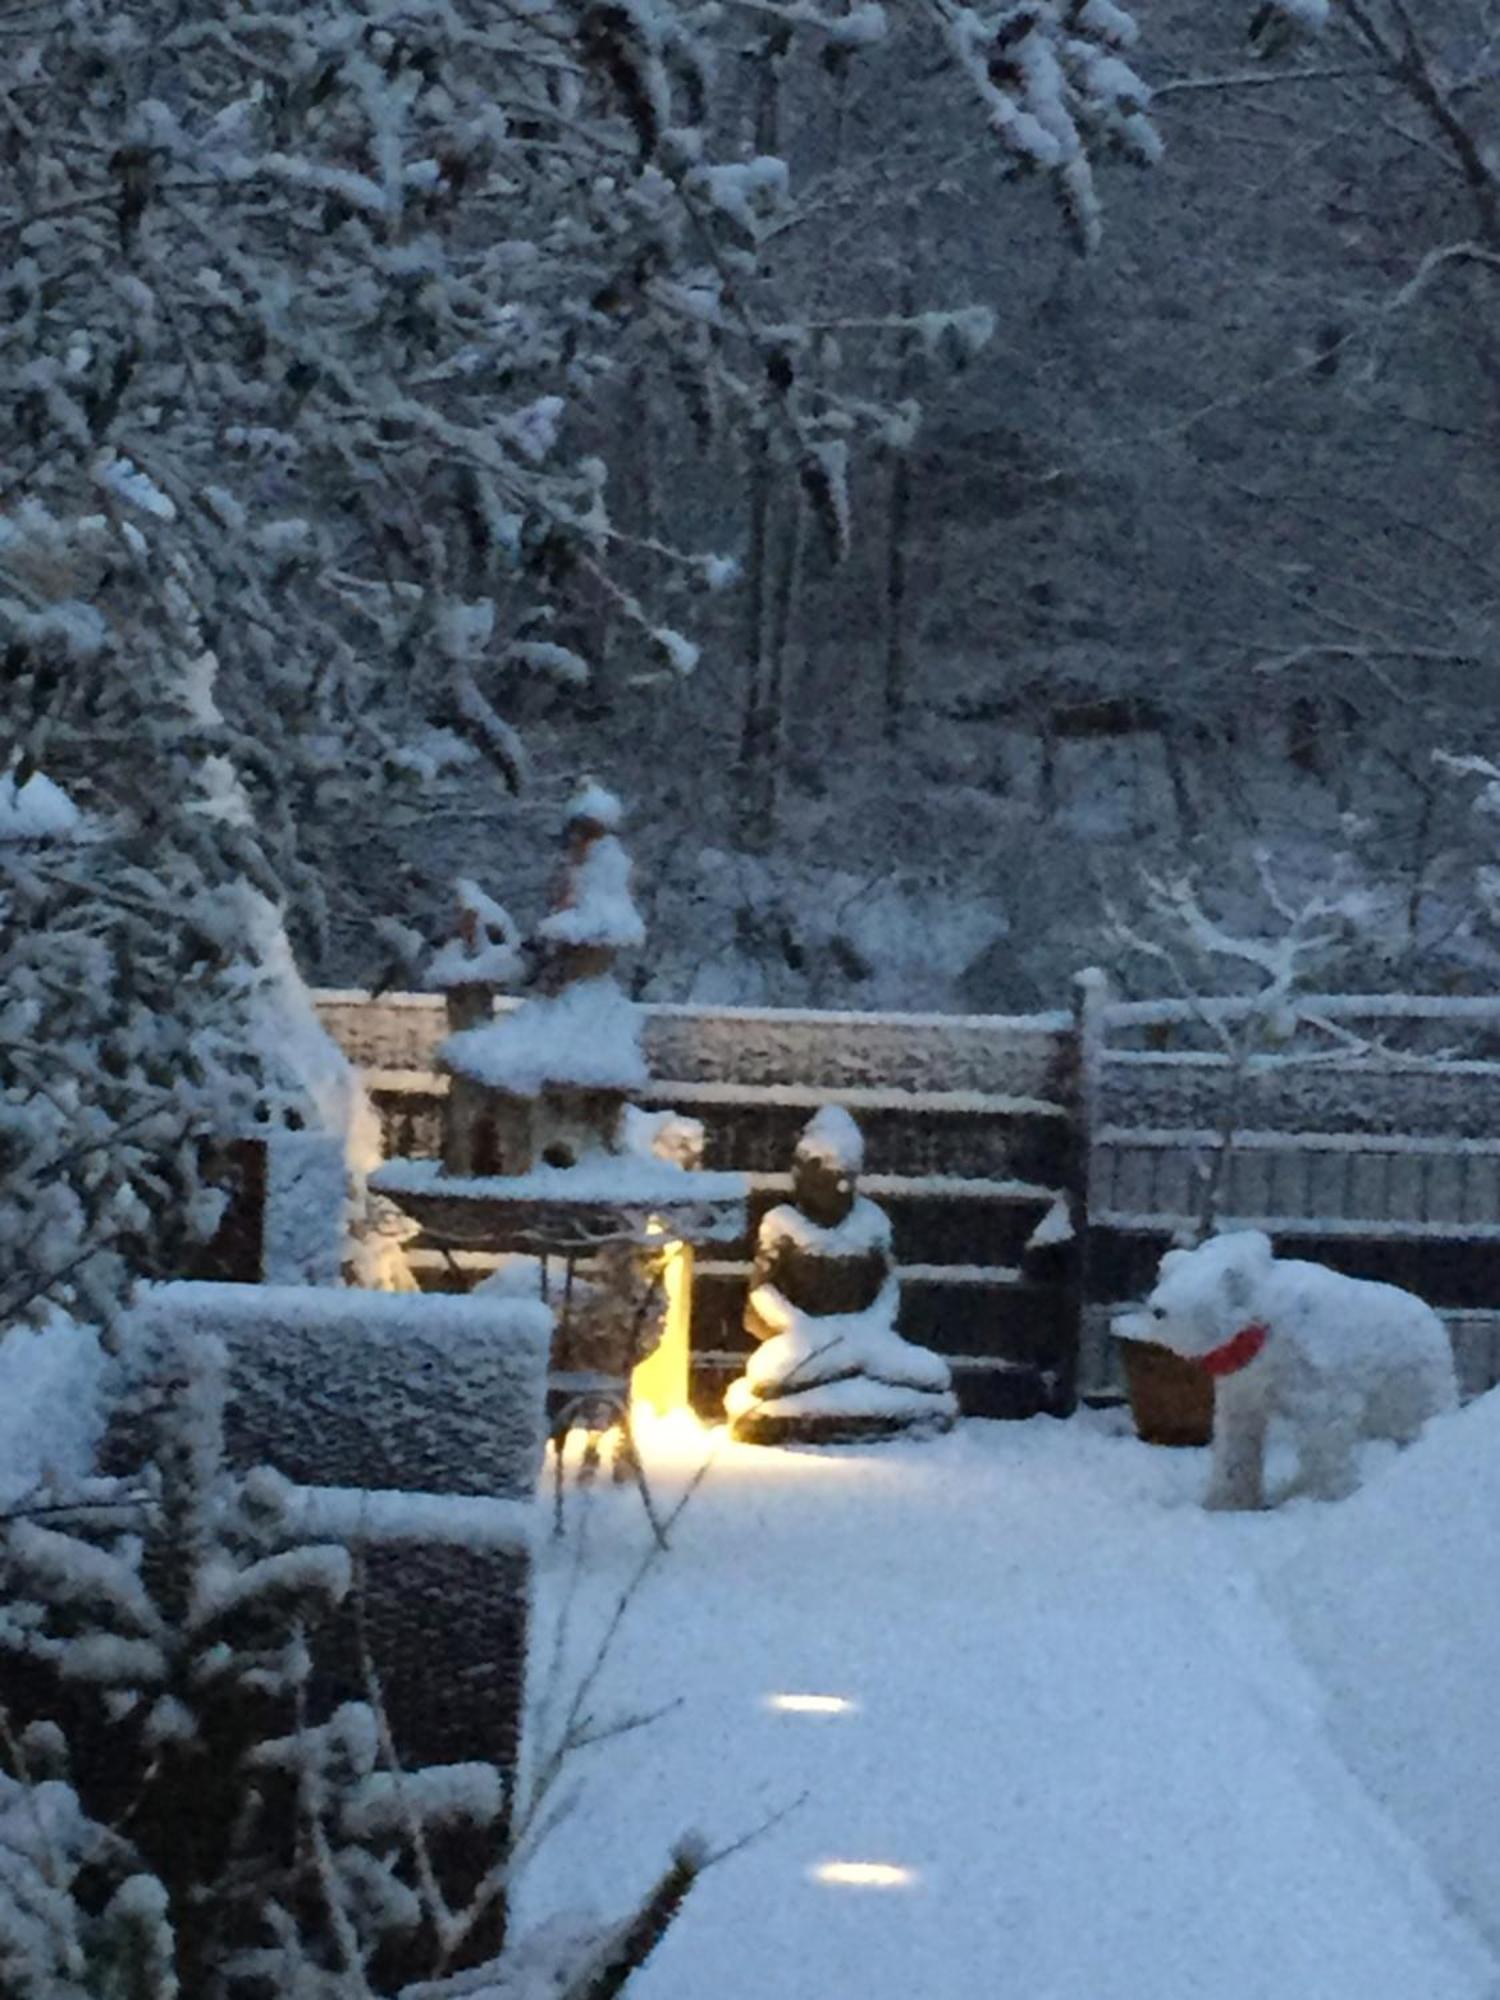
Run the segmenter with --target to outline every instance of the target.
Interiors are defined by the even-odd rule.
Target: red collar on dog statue
[[[1220,1346],[1199,1357],[1200,1364],[1212,1377],[1219,1378],[1240,1372],[1251,1364],[1262,1351],[1269,1334],[1268,1326],[1259,1322],[1246,1325]]]

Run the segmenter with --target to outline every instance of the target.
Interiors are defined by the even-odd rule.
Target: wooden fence
[[[1233,1068],[1205,1028],[1203,1009],[1183,1003],[1107,1004],[1098,983],[1083,980],[1075,1010],[1021,1017],[885,1015],[665,1006],[645,1009],[645,1043],[653,1080],[640,1101],[681,1109],[705,1122],[708,1165],[749,1175],[752,1223],[784,1193],[795,1134],[820,1103],[841,1102],[859,1119],[867,1138],[867,1191],[890,1210],[903,1286],[902,1329],[950,1357],[965,1411],[1007,1417],[1069,1410],[1077,1395],[1113,1392],[1108,1315],[1143,1294],[1162,1249],[1198,1212],[1202,1173],[1222,1141],[1227,1092],[1234,1091],[1235,1142],[1220,1191],[1220,1221],[1265,1226],[1281,1245],[1351,1272],[1410,1285],[1446,1314],[1470,1392],[1500,1380],[1500,1002],[1341,998],[1301,1002],[1309,1027],[1284,1049]],[[441,1003],[424,995],[320,994],[319,1013],[366,1078],[393,1155],[437,1155],[444,1085],[434,1057],[444,1031]],[[695,1397],[711,1413],[747,1351],[741,1324],[749,1245],[696,1267],[693,1318]],[[426,1283],[453,1283],[454,1258],[419,1243],[416,1260]]]

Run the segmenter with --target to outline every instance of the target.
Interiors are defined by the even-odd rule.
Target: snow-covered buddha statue
[[[902,1340],[895,1327],[899,1298],[888,1217],[858,1190],[864,1142],[848,1112],[830,1105],[813,1117],[799,1139],[793,1162],[793,1201],[770,1210],[759,1227],[744,1325],[760,1345],[725,1399],[735,1437],[756,1442],[835,1442],[949,1428],[957,1415],[948,1366],[939,1356]]]

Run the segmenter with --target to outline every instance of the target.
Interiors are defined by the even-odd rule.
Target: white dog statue
[[[1352,1279],[1314,1263],[1276,1259],[1268,1236],[1249,1229],[1212,1238],[1196,1248],[1166,1252],[1144,1314],[1146,1337],[1204,1365],[1216,1379],[1212,1474],[1205,1505],[1222,1510],[1264,1507],[1265,1442],[1269,1420],[1282,1418],[1293,1437],[1300,1460],[1296,1490],[1327,1499],[1342,1497],[1356,1485],[1356,1446],[1363,1438],[1414,1439],[1428,1419],[1458,1403],[1451,1344],[1438,1316],[1416,1296],[1388,1284]]]

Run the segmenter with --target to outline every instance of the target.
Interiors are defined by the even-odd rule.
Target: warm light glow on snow
[[[766,1697],[766,1706],[779,1712],[801,1714],[843,1714],[853,1712],[858,1705],[851,1700],[840,1696],[826,1695],[781,1693]]]
[[[712,1438],[713,1432],[691,1408],[684,1407],[662,1412],[650,1400],[639,1401],[632,1397],[631,1420],[639,1441],[650,1443],[654,1446],[691,1445],[701,1450]]]
[[[632,1376],[632,1412],[648,1407],[657,1419],[689,1412],[690,1338],[692,1287],[692,1251],[689,1245],[672,1240],[663,1251],[662,1283],[666,1309],[663,1336],[656,1350],[636,1367]]]
[[[832,1861],[817,1865],[810,1872],[812,1879],[826,1885],[868,1888],[895,1888],[912,1886],[917,1878],[914,1870],[897,1865],[884,1863]]]

